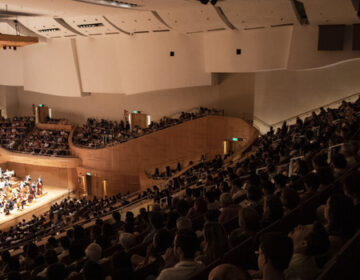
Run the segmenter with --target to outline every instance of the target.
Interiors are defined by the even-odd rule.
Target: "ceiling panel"
[[[215,8],[210,4],[206,5],[196,5],[196,6],[178,9],[164,10],[159,11],[159,15],[167,24],[176,30],[185,33],[191,33],[205,31],[209,31],[217,30],[228,29],[227,25],[225,24],[219,16]]]
[[[49,38],[67,37],[76,36],[77,34],[69,30],[57,22],[54,18],[48,17],[22,17],[18,19],[19,22],[32,31],[37,34],[44,37]]]
[[[218,2],[218,6],[222,9],[225,15],[228,19],[236,28],[241,29],[264,27],[269,27],[275,25],[295,24],[298,22],[290,0],[226,0],[228,1]]]
[[[103,16],[79,16],[77,17],[66,17],[62,19],[69,25],[69,26],[78,32],[82,34],[90,36],[94,35],[113,34],[119,33],[121,32],[106,21]]]
[[[304,4],[310,24],[314,25],[323,24],[350,24],[359,22],[359,17],[358,19],[357,13],[352,4],[352,0],[301,0]]]
[[[139,11],[137,12],[129,12],[125,14],[117,15],[110,15],[106,17],[110,22],[122,30],[129,33],[133,33],[147,31],[151,31],[168,30],[169,27],[162,23],[152,12],[144,11]]]
[[[15,28],[14,28],[7,23],[3,22],[0,22],[0,34],[17,35],[16,32]]]

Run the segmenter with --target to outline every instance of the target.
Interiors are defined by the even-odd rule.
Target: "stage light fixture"
[[[3,49],[6,50],[6,46],[3,46]]]
[[[216,4],[218,0],[211,0],[211,4],[213,5],[217,5]]]
[[[209,0],[200,0],[201,3],[205,5],[209,3]]]
[[[14,45],[13,50],[16,51],[17,49],[16,45],[15,47]]]

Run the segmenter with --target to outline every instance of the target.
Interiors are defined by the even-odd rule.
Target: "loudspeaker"
[[[338,50],[343,50],[344,46],[345,26],[346,25],[319,25],[318,49],[319,50],[333,51]]]
[[[353,44],[352,49],[355,50],[360,50],[360,24],[353,24]]]

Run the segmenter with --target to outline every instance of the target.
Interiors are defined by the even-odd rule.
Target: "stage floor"
[[[66,197],[69,193],[68,189],[64,188],[50,186],[44,185],[44,191],[45,195],[31,202],[31,204],[26,205],[23,210],[16,209],[11,211],[10,215],[6,215],[2,213],[0,215],[0,230],[8,228],[15,225],[20,222],[24,219],[27,220],[31,219],[32,215],[36,215],[37,216],[42,214],[47,211],[52,204]]]

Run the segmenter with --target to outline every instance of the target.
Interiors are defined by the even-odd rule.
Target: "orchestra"
[[[5,215],[9,215],[11,211],[16,209],[20,210],[24,209],[24,206],[31,203],[35,199],[43,195],[43,182],[41,176],[36,179],[36,181],[32,181],[31,176],[27,175],[24,180],[19,182],[15,177],[15,172],[7,170],[4,172],[0,167],[0,213],[4,213]]]

